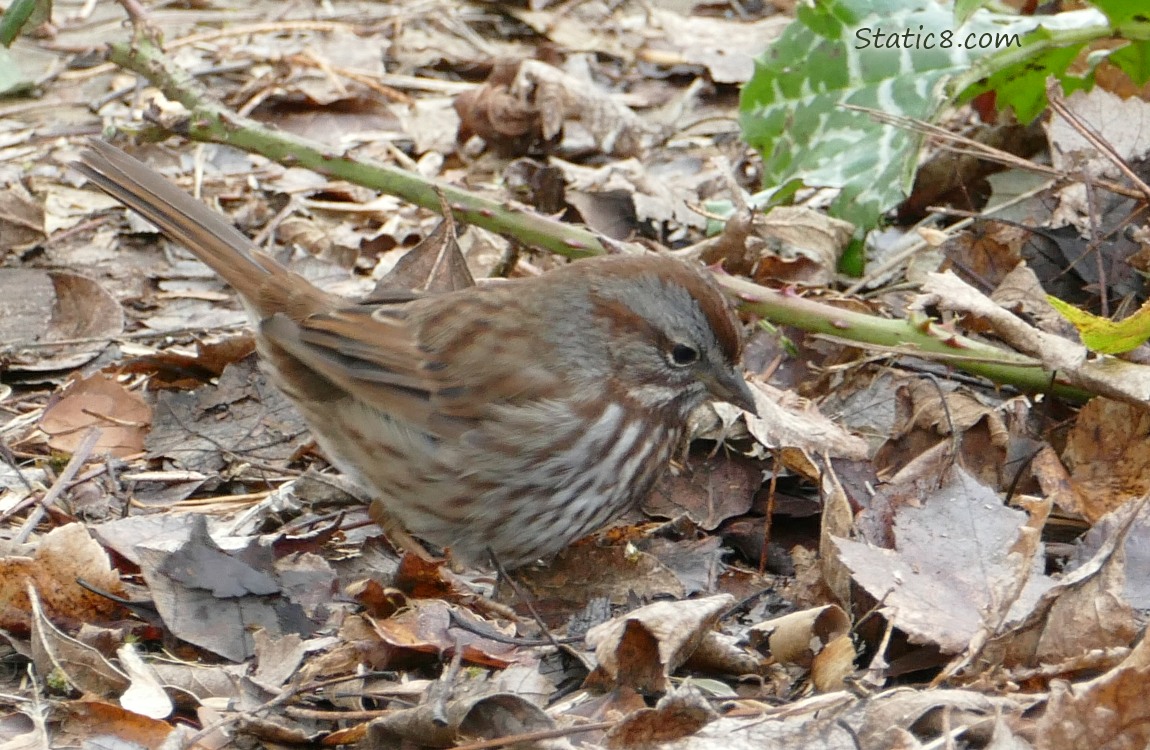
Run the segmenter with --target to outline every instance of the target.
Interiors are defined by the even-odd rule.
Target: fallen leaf
[[[90,376],[73,380],[45,411],[40,421],[40,428],[50,436],[49,444],[53,449],[72,454],[91,428],[100,429],[100,435],[91,454],[96,458],[107,453],[117,458],[141,453],[152,417],[151,408],[143,398],[127,389],[117,381],[98,372]]]
[[[0,272],[0,341],[6,342],[3,348],[12,369],[39,372],[77,367],[95,358],[111,340],[122,333],[124,325],[123,312],[118,302],[95,280],[70,272],[47,272],[35,269],[3,268]]]

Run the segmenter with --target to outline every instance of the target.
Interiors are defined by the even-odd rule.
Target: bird
[[[648,493],[682,442],[690,413],[707,402],[724,401],[754,413],[755,398],[740,369],[743,332],[730,303],[707,273],[683,261],[658,254],[601,256],[572,262],[535,277],[502,281],[439,294],[394,293],[365,304],[327,293],[264,253],[225,218],[122,150],[94,138],[74,166],[93,184],[138,213],[205,263],[237,292],[250,318],[263,368],[303,416],[326,459],[368,492],[380,515],[400,529],[451,552],[454,559],[481,566],[492,558],[509,569],[554,556],[574,541],[607,525]]]

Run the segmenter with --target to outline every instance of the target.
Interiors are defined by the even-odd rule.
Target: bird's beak
[[[740,373],[733,369],[723,369],[704,379],[704,381],[710,394],[717,400],[732,404],[758,417],[753,393]]]

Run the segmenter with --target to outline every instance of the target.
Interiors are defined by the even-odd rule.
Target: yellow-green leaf
[[[1115,321],[1091,314],[1055,297],[1047,295],[1047,301],[1078,330],[1084,344],[1093,351],[1108,354],[1118,354],[1131,351],[1150,339],[1150,302],[1146,303],[1134,314],[1120,321]]]

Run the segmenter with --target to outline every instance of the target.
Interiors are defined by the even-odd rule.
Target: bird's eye
[[[680,343],[674,345],[670,352],[670,358],[674,365],[679,366],[687,366],[696,362],[699,358],[699,352],[690,346],[685,344]]]

